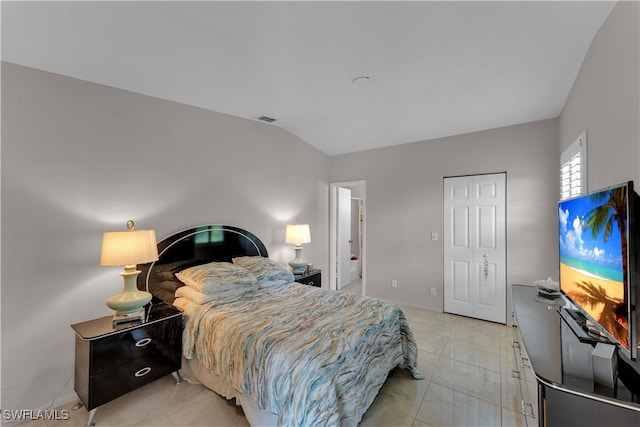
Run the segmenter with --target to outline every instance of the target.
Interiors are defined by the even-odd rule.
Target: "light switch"
[[[432,232],[431,235],[431,240],[433,241],[437,241],[438,239],[438,233],[436,232]]]

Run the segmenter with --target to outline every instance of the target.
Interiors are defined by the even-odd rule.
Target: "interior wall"
[[[212,223],[232,225],[250,230],[263,240],[271,256],[284,264],[294,256],[292,248],[284,244],[284,227],[298,218],[311,226],[312,243],[305,246],[305,257],[325,271],[328,264],[328,156],[279,127],[217,113],[2,62],[2,192],[2,302],[2,408],[45,408],[56,398],[56,404],[73,399],[74,334],[69,325],[113,313],[105,305],[106,298],[123,290],[119,269],[98,266],[103,231],[124,230],[126,220],[133,219],[139,229],[155,228],[158,239],[191,226]]]
[[[437,311],[443,311],[443,177],[502,172],[507,172],[507,284],[529,284],[536,279],[558,276],[556,206],[558,190],[558,178],[557,119],[543,121],[444,138],[331,157],[332,181],[367,180],[367,294]],[[438,241],[431,241],[431,232],[438,232]],[[429,292],[430,287],[436,287],[437,295],[432,297]],[[397,279],[397,288],[392,288],[390,282]],[[507,302],[510,311],[511,299],[509,291]]]
[[[635,189],[640,190],[640,24],[640,2],[618,2],[594,38],[570,93],[559,120],[560,149],[563,150],[575,140],[582,130],[587,130],[588,190],[592,191],[634,179]]]

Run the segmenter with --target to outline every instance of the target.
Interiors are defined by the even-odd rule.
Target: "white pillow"
[[[179,309],[181,311],[185,311],[187,307],[191,304],[194,304],[189,299],[182,297],[178,298],[177,298],[173,301],[173,305]]]
[[[188,286],[181,286],[176,290],[175,295],[176,298],[184,297],[193,302],[199,304],[204,304],[213,300],[212,296],[200,292],[195,289]]]

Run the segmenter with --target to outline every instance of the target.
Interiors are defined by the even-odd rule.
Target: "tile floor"
[[[341,287],[341,291],[352,293],[359,295],[361,295],[362,291],[362,279],[356,279],[347,285],[342,288]]]
[[[511,345],[514,329],[510,327],[448,314],[432,312],[410,307],[403,307],[418,342],[420,368],[426,376],[426,380],[414,380],[406,371],[397,369],[392,372],[360,424],[365,426],[523,426],[525,421],[521,415],[516,383],[511,376],[514,358]],[[118,426],[224,426],[242,427],[249,426],[241,408],[199,385],[187,383],[176,385],[170,375],[98,408],[94,420],[97,427]],[[59,409],[69,409],[70,417],[67,421],[43,421],[23,423],[21,427],[66,426],[82,426],[87,422],[88,414],[85,409],[71,410],[72,402]],[[531,392],[535,394],[535,383],[529,383]]]

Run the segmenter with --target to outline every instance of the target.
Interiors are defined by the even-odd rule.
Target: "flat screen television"
[[[563,201],[558,204],[560,264],[560,289],[586,318],[591,328],[595,328],[611,342],[617,345],[620,351],[630,359],[636,360],[638,351],[636,311],[639,288],[637,273],[640,250],[638,246],[640,229],[638,222],[639,197],[634,191],[632,181]]]

